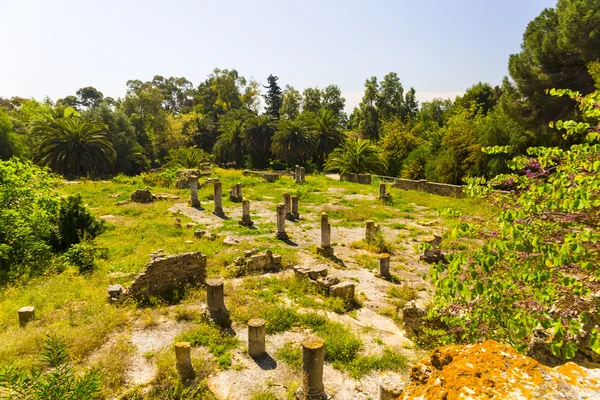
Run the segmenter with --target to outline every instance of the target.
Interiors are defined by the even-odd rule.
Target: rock
[[[334,276],[328,276],[324,277],[321,277],[317,279],[317,285],[321,288],[326,290],[326,292],[329,292],[330,287],[339,283],[340,282],[339,278],[338,278]]]
[[[109,285],[107,291],[109,299],[109,300],[114,301],[118,301],[120,298],[125,292],[125,291],[122,285],[118,284],[113,284],[115,285]]]
[[[135,191],[131,194],[131,201],[138,203],[149,203],[155,200],[152,194],[149,189],[140,189]]]
[[[194,232],[194,237],[199,238],[197,239],[202,239],[205,235],[205,231],[203,230],[197,230],[195,231]]]
[[[331,286],[329,290],[329,296],[334,297],[341,298],[348,301],[354,298],[355,287],[353,283],[348,282],[344,282]]]
[[[589,399],[598,398],[599,388],[600,370],[584,368],[570,362],[558,367],[552,368],[542,365],[535,360],[519,353],[511,347],[491,340],[479,344],[463,346],[452,345],[439,348],[433,351],[430,356],[413,367],[399,400],[419,399],[423,400],[452,399],[481,399],[485,398],[504,399],[545,399],[549,400],[568,399]]]
[[[192,228],[196,226],[197,226],[197,224],[192,222],[188,222],[190,223],[187,223],[185,227],[188,228]]]
[[[379,400],[393,400],[397,398],[403,393],[404,388],[404,384],[402,380],[398,374],[391,372],[383,372],[379,377],[379,383],[380,391]]]
[[[172,195],[170,194],[163,193],[161,194],[156,194],[155,196],[156,200],[175,200],[179,199],[179,196]]]
[[[227,245],[231,245],[231,246],[239,244],[240,241],[237,239],[231,236],[227,236],[223,241],[224,244]]]
[[[403,322],[404,328],[408,338],[413,337],[418,335],[422,331],[424,322],[427,312],[425,308],[417,304],[415,300],[411,300],[406,304],[401,312],[403,314],[401,315]]]
[[[188,244],[192,244],[195,243],[191,240],[187,240],[183,243]]]
[[[308,276],[310,269],[310,268],[298,265],[293,267],[294,273],[295,273],[297,277],[308,277]]]
[[[321,266],[317,266],[319,267],[314,267],[309,270],[308,275],[311,280],[317,280],[318,278],[327,276],[328,272],[328,271],[327,267]]]
[[[123,201],[115,202],[114,204],[118,206],[123,205],[125,205],[129,203],[129,202],[130,201],[127,200]]]
[[[550,330],[547,331],[540,327],[534,329],[527,351],[527,356],[528,356],[547,366],[553,367],[565,363],[562,359],[553,355],[551,348],[551,344],[554,336]]]
[[[183,169],[185,170],[180,170],[175,173],[177,178],[174,186],[178,189],[186,189],[190,188],[190,184],[191,176],[199,176],[200,172],[198,169]]]

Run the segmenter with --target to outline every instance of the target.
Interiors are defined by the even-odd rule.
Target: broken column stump
[[[211,318],[216,322],[220,324],[227,323],[229,320],[229,314],[224,302],[224,281],[221,279],[210,279],[206,281],[207,301],[208,310]]]
[[[195,374],[191,359],[190,342],[179,342],[175,344],[176,368],[179,374],[182,381],[187,382],[191,381],[195,378]]]
[[[328,213],[321,213],[321,246],[317,247],[317,254],[318,254],[324,257],[331,258],[333,257],[333,249],[330,243],[331,229],[330,225],[328,221]]]
[[[200,208],[201,204],[198,197],[198,177],[195,175],[191,175],[190,178],[190,206],[196,208]]]
[[[255,358],[262,357],[265,353],[265,320],[258,318],[252,318],[248,323],[248,353],[251,357]]]
[[[222,182],[218,181],[217,181],[213,183],[214,187],[214,209],[213,214],[214,214],[218,216],[224,216],[224,211],[222,207]]]
[[[324,341],[318,337],[314,336],[308,336],[302,343],[303,382],[300,390],[301,398],[305,399],[316,400],[326,399],[327,397],[325,393],[323,381],[324,351]]]
[[[380,255],[379,266],[379,275],[386,278],[390,277],[390,260],[391,256],[387,253],[384,253]]]
[[[18,310],[19,324],[21,328],[25,327],[31,320],[35,319],[35,308],[32,306],[24,306],[26,307],[22,307]]]
[[[292,203],[291,210],[291,216],[292,220],[299,220],[299,200],[297,196],[293,195],[291,197],[291,205]]]
[[[250,201],[246,199],[245,199],[243,200],[242,201],[242,218],[239,222],[240,225],[245,227],[252,228],[253,226],[253,221],[251,220],[250,213]]]
[[[287,240],[288,236],[285,230],[285,204],[279,204],[277,207],[277,230],[276,237],[281,240]]]

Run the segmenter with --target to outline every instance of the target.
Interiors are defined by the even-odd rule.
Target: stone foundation
[[[282,270],[282,259],[281,255],[274,255],[269,249],[263,254],[258,254],[258,250],[254,250],[246,251],[244,257],[237,257],[231,265],[227,267],[227,269],[231,276],[242,276],[247,274],[271,272]]]
[[[157,255],[147,264],[144,269],[133,281],[128,291],[133,297],[146,297],[151,295],[155,295],[159,296],[165,294],[186,284],[199,284],[204,283],[206,276],[206,271],[207,259],[202,253],[198,252],[192,253],[183,253],[169,256]]]

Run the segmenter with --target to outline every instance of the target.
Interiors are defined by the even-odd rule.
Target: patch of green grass
[[[417,291],[415,287],[405,284],[395,286],[390,286],[388,290],[388,295],[392,300],[396,307],[401,308],[409,301],[417,299]]]
[[[209,350],[217,359],[218,366],[223,369],[230,368],[232,356],[231,351],[240,345],[238,339],[226,332],[224,332],[217,326],[208,322],[201,322],[195,327],[181,334],[177,337],[176,341],[185,341],[194,346],[206,346]]]
[[[271,392],[262,390],[258,392],[254,393],[250,399],[251,400],[278,400],[278,397]]]
[[[278,359],[283,361],[293,370],[299,373],[302,369],[302,350],[300,344],[298,343],[287,342],[280,348],[275,352],[274,356]]]
[[[408,361],[407,358],[396,350],[391,348],[385,348],[382,355],[358,355],[352,362],[342,365],[340,369],[347,371],[353,378],[357,379],[365,375],[374,371],[395,371],[407,368]],[[336,367],[334,362],[334,367]]]

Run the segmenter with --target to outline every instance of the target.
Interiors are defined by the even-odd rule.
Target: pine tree
[[[277,82],[279,78],[271,74],[267,79],[268,83],[268,86],[263,86],[268,89],[267,94],[263,96],[266,103],[266,107],[265,112],[270,115],[274,118],[279,119],[280,113],[280,109],[282,105],[282,91]]]

